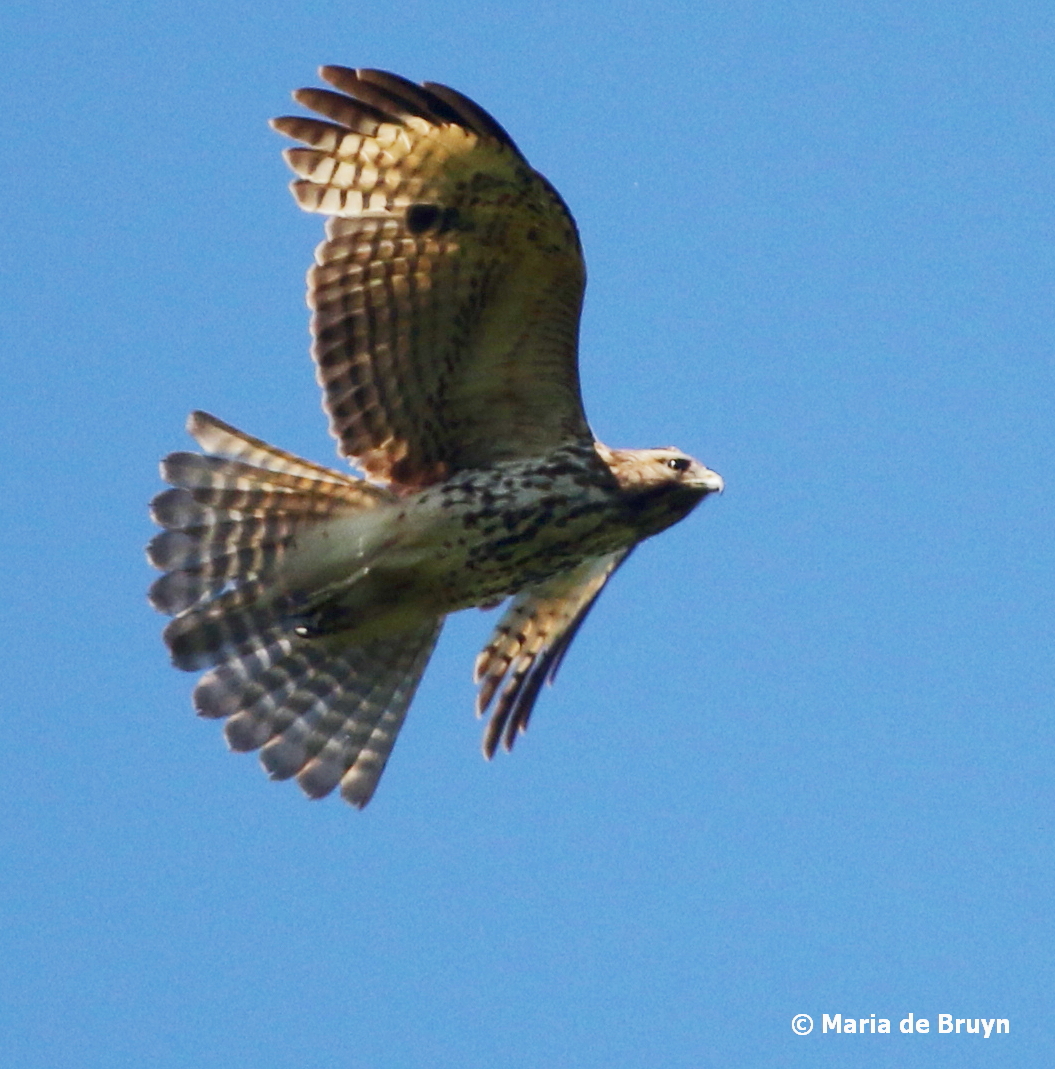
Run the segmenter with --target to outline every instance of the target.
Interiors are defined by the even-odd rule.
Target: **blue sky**
[[[0,1063],[25,1069],[122,1066],[395,1069],[1043,1065],[1055,1058],[1053,900],[1053,270],[1053,9],[1041,3],[424,3],[12,3],[0,15],[2,418],[6,772],[0,781]],[[457,87],[489,108],[568,201],[581,227],[590,273],[581,357],[586,406],[598,436],[615,446],[678,444],[723,474],[727,493],[637,553],[600,601],[513,757],[482,761],[469,673],[492,620],[475,611],[450,621],[373,804],[363,813],[268,782],[252,757],[227,755],[217,725],[193,717],[190,677],[170,667],[144,593],[152,575],[143,558],[159,456],[186,446],[184,415],[199,407],[308,458],[333,463],[309,363],[302,279],[322,224],[294,208],[270,118],[322,63],[380,67]],[[1010,1019],[1010,1036],[900,1035],[896,1022],[908,1015]],[[892,1036],[820,1034],[822,1013],[893,1019]],[[812,1035],[791,1033],[796,1013],[816,1018]]]

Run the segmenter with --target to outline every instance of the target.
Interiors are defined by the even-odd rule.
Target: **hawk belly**
[[[486,470],[461,472],[455,479],[409,495],[374,512],[331,519],[306,532],[291,549],[281,581],[288,592],[303,636],[343,633],[358,640],[399,632],[421,619],[497,601],[577,566],[585,560],[626,548],[639,537],[618,487],[592,464],[550,457],[500,464]]]

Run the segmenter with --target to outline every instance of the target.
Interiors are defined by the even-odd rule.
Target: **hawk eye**
[[[671,458],[666,461],[666,466],[670,469],[677,472],[683,472],[688,470],[691,462],[688,458],[682,457]]]

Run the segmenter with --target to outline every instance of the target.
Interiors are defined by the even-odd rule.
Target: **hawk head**
[[[650,537],[682,519],[710,493],[721,493],[725,486],[721,476],[682,451],[672,447],[632,450],[598,449],[619,485],[623,498],[641,538]]]

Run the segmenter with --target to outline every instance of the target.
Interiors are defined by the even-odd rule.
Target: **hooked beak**
[[[696,484],[708,492],[721,494],[724,490],[724,481],[719,474],[701,465],[701,469],[693,480]]]

